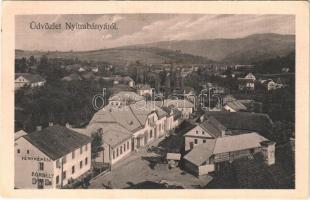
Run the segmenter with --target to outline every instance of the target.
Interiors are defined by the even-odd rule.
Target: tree
[[[97,153],[101,150],[102,146],[102,134],[101,130],[100,130],[96,132],[91,135],[92,140],[91,145],[91,149],[93,159],[95,156],[96,158]]]
[[[24,73],[28,72],[28,68],[27,61],[25,57],[24,57],[20,59],[15,59],[15,73]]]
[[[28,62],[30,66],[31,66],[35,65],[37,61],[36,60],[33,55],[29,57]]]

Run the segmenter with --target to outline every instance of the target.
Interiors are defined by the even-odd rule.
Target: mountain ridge
[[[200,40],[182,40],[164,41],[142,44],[123,46],[110,48],[85,51],[31,51],[16,49],[16,57],[28,56],[32,53],[38,55],[48,54],[49,55],[69,58],[78,57],[82,60],[90,60],[110,62],[112,64],[128,64],[140,60],[148,64],[157,64],[165,62],[206,63],[211,63],[215,62],[219,63],[240,64],[251,64],[263,59],[269,59],[286,55],[295,50],[295,35],[284,35],[273,33],[265,33],[263,34],[254,34],[238,38],[220,38]]]

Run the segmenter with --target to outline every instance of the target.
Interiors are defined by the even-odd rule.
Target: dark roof
[[[21,73],[16,73],[15,75],[15,79],[16,79],[21,76],[22,76],[30,82],[33,83],[41,82],[45,81],[45,79],[39,75],[37,74]]]
[[[247,110],[247,107],[240,102],[236,100],[234,101],[230,101],[225,104],[234,110],[238,112],[239,111],[243,110]]]
[[[206,140],[206,143],[197,145],[188,153],[184,156],[184,159],[187,160],[197,166],[199,166],[201,165],[205,162],[213,155],[213,151],[216,143],[216,139],[208,139],[210,140]]]
[[[220,137],[222,134],[222,130],[226,130],[226,127],[224,126],[218,121],[213,117],[212,116],[200,124],[201,127],[210,134],[216,138]]]
[[[23,137],[36,147],[53,160],[56,160],[78,148],[82,147],[83,145],[87,144],[91,141],[90,137],[83,135],[77,132],[62,126],[58,125],[54,125],[46,128],[40,131],[33,132],[24,136]]]
[[[217,111],[215,112],[209,111],[205,113],[205,118],[208,118],[213,117],[217,120],[228,129],[231,130],[245,130],[257,132],[263,135],[263,136],[268,133],[272,133],[273,123],[271,119],[270,119],[269,115],[260,113],[237,112],[221,112]]]

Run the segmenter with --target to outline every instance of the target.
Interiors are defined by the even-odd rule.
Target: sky
[[[15,30],[16,28],[15,41],[16,49],[28,50],[61,51],[80,51],[110,48],[129,45],[149,43],[161,41],[182,40],[193,40],[223,38],[238,38],[247,36],[252,34],[263,33],[295,34],[295,17],[292,15],[233,15],[189,14],[110,14],[108,15],[24,15],[16,16],[15,21]],[[78,23],[84,23],[106,24],[116,23],[118,30],[79,30],[71,31],[65,29],[65,22]],[[40,23],[53,23],[62,24],[62,30],[30,29],[31,22]]]

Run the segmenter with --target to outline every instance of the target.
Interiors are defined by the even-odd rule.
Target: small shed
[[[179,162],[181,158],[181,154],[179,153],[167,153],[166,159],[169,165],[169,167],[173,168],[174,167],[178,166]]]

